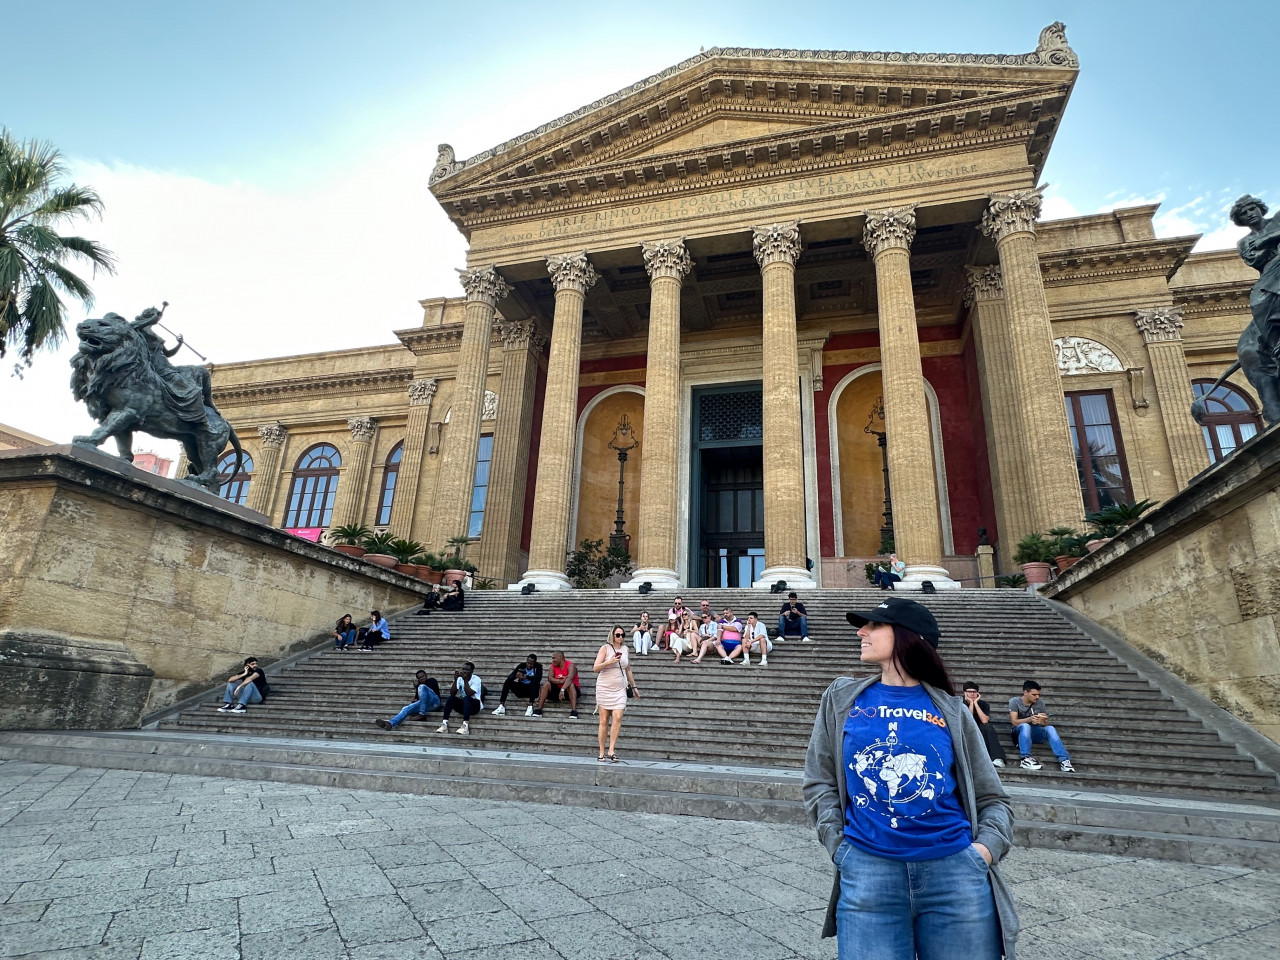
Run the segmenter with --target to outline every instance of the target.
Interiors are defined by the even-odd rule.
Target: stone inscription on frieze
[[[907,162],[883,166],[862,168],[788,182],[765,183],[711,193],[622,204],[545,220],[524,228],[517,226],[499,231],[492,239],[485,237],[484,245],[526,242],[587,234],[618,229],[664,224],[799,202],[855,196],[924,185],[937,181],[949,181],[979,174],[978,163],[948,160],[941,162]]]

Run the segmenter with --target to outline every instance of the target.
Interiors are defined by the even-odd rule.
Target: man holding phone
[[[1021,756],[1020,768],[1034,770],[1043,768],[1032,756],[1032,744],[1036,742],[1048,742],[1063,772],[1075,772],[1068,752],[1054,726],[1050,725],[1046,705],[1041,699],[1041,687],[1035,680],[1026,680],[1021,697],[1014,697],[1009,701],[1010,719]]]
[[[782,605],[778,622],[778,640],[782,641],[787,633],[799,633],[803,642],[809,642],[807,626],[807,611],[804,604],[798,601],[797,595],[794,591],[789,593],[787,602]]]
[[[445,703],[443,711],[443,723],[437,728],[436,733],[449,733],[448,720],[453,710],[461,710],[463,714],[463,723],[456,732],[460,735],[469,735],[469,718],[483,710],[483,686],[479,677],[474,674],[474,664],[467,661],[455,675],[450,695]]]

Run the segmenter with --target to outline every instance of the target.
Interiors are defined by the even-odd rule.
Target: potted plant
[[[420,542],[404,539],[395,539],[390,543],[388,551],[397,561],[394,568],[399,572],[416,577],[418,572],[413,559],[423,552],[424,547]]]
[[[452,564],[444,571],[444,584],[451,586],[455,582],[460,582],[466,579],[467,573],[465,566],[464,556],[466,549],[470,542],[470,538],[466,534],[449,538],[448,543],[453,549],[452,555],[446,559]]]
[[[330,545],[336,550],[354,558],[362,558],[368,550],[361,544],[374,533],[367,527],[357,524],[346,524],[331,529],[326,535]]]
[[[995,578],[996,588],[1018,588],[1025,587],[1027,582],[1025,576],[1020,574],[998,576]]]
[[[391,546],[398,538],[388,531],[376,533],[365,539],[363,545],[367,551],[363,559],[368,562],[389,569],[394,568],[398,561],[395,555],[391,553]]]
[[[429,583],[440,584],[443,574],[433,566],[438,562],[438,558],[430,552],[424,552],[415,557],[411,561],[417,568],[417,577]]]
[[[1019,541],[1013,559],[1019,566],[1029,585],[1049,583],[1050,578],[1050,562],[1052,543],[1039,533],[1030,533]]]
[[[432,582],[439,584],[444,582],[444,577],[447,571],[451,569],[452,565],[451,558],[432,555],[432,562],[428,564],[432,569],[435,575]]]
[[[1156,500],[1144,499],[1136,502],[1124,504],[1112,504],[1086,516],[1086,522],[1090,525],[1092,536],[1087,545],[1089,552],[1093,552],[1133,524],[1157,504]]]
[[[1085,538],[1072,528],[1064,526],[1059,526],[1050,529],[1049,553],[1059,573],[1063,572],[1079,561],[1085,554]]]

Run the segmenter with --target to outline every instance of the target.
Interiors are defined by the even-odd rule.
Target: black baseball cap
[[[926,607],[915,601],[903,598],[888,598],[872,610],[859,612],[846,612],[846,618],[851,625],[859,628],[870,622],[886,623],[899,625],[918,634],[930,643],[935,649],[938,645],[940,632],[936,619]]]

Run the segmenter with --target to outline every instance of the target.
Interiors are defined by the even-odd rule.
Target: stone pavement
[[[682,960],[831,960],[835,945],[818,937],[831,875],[829,861],[809,830],[788,826],[593,810],[588,808],[383,793],[238,780],[31,764],[0,762],[0,956],[72,958],[363,960],[508,960],[605,960],[643,958]],[[1020,952],[1037,960],[1164,959],[1231,960],[1272,955],[1280,945],[1280,874],[1049,850],[1016,850],[1005,864],[1024,918]]]

